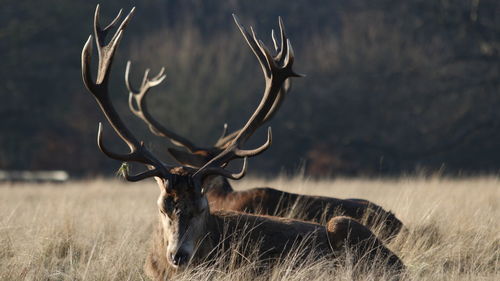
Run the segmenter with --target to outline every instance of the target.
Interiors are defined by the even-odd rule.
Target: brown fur
[[[190,248],[188,246],[192,240],[192,245],[196,244],[195,250],[189,253],[189,264],[194,265],[212,261],[221,257],[226,260],[236,246],[238,254],[245,256],[249,256],[256,251],[258,262],[262,262],[265,268],[290,253],[298,243],[303,242],[305,255],[314,253],[316,258],[333,258],[344,252],[345,248],[353,249],[354,253],[353,257],[355,262],[362,260],[382,263],[389,268],[399,271],[403,270],[405,266],[398,257],[387,248],[383,244],[369,229],[351,218],[341,216],[330,219],[326,227],[316,223],[263,215],[255,215],[238,212],[221,210],[210,210],[205,194],[196,193],[189,176],[181,171],[177,171],[177,178],[168,180],[157,178],[161,193],[158,202],[160,212],[158,226],[154,234],[153,243],[145,265],[145,272],[154,280],[163,280],[171,277],[184,267],[173,266],[171,255]],[[181,241],[187,244],[175,244]],[[172,181],[176,186],[170,186]],[[171,240],[174,244],[169,246]]]
[[[219,177],[213,177],[205,180],[206,193],[211,209],[216,210],[230,210],[258,214],[281,216],[286,216],[295,206],[302,210],[298,213],[291,213],[296,218],[308,221],[322,223],[337,215],[343,215],[357,220],[371,229],[375,229],[380,228],[380,237],[384,239],[390,239],[400,232],[403,227],[402,222],[392,213],[385,210],[381,207],[369,201],[361,199],[340,199],[329,197],[301,195],[278,190],[271,188],[254,188],[243,191],[234,191],[230,184],[225,178]]]

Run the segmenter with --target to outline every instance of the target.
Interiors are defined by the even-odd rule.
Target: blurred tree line
[[[155,117],[168,127],[202,145],[210,145],[218,138],[226,121],[232,129],[240,128],[260,101],[264,84],[260,68],[233,22],[230,13],[237,13],[244,25],[253,25],[261,39],[271,46],[270,30],[277,27],[277,17],[282,16],[296,54],[295,70],[308,76],[294,80],[293,88],[276,117],[270,123],[273,128],[273,145],[266,153],[250,161],[250,170],[265,173],[295,170],[303,164],[310,175],[368,175],[410,173],[422,169],[459,173],[496,172],[500,166],[500,4],[498,0],[371,0],[297,1],[269,0],[262,3],[239,0],[220,1],[212,0],[159,0],[125,1],[109,0],[102,4],[101,16],[104,23],[113,18],[119,9],[137,6],[137,11],[124,35],[112,72],[113,99],[119,111],[135,132],[156,152],[166,158],[166,147],[171,144],[150,134],[143,124],[129,113],[123,77],[126,61],[131,58],[133,79],[139,83],[145,68],[151,67],[153,73],[166,66],[167,80],[151,92],[148,104]],[[67,1],[59,0],[34,1],[22,0],[2,0],[0,14],[0,169],[65,169],[76,175],[108,174],[120,165],[101,154],[96,145],[97,123],[104,118],[83,86],[80,71],[80,51],[92,29],[93,13],[97,2],[80,0]],[[126,150],[107,127],[107,142],[115,143],[116,150]],[[261,143],[265,138],[264,128],[252,138],[253,144]]]

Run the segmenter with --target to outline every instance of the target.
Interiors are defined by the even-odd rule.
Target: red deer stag
[[[296,206],[300,206],[302,211],[291,215],[298,215],[298,218],[315,222],[321,222],[334,216],[340,214],[350,217],[362,222],[372,230],[377,230],[382,238],[391,239],[403,228],[403,224],[394,214],[371,202],[363,199],[340,199],[328,197],[302,195],[286,192],[271,188],[255,188],[243,191],[235,191],[225,177],[213,175],[204,180],[203,184],[211,208],[219,210],[224,209],[250,213],[285,216]],[[225,124],[223,134],[213,147],[207,148],[199,147],[186,138],[166,128],[152,117],[148,110],[146,103],[146,96],[153,84],[147,82],[147,70],[142,85],[138,90],[131,86],[130,79],[130,61],[127,65],[125,77],[126,85],[129,91],[129,106],[134,115],[143,120],[154,134],[168,139],[176,145],[184,147],[187,151],[171,148],[167,149],[173,157],[181,164],[194,168],[202,167],[232,144],[241,129],[226,135],[227,126]],[[267,59],[272,60],[274,64],[281,65],[287,58],[287,54],[292,53],[291,46],[285,32],[283,23],[280,18],[279,22],[281,43],[277,42],[273,30],[272,37],[276,53],[273,57],[266,56],[260,50],[261,46],[257,42],[254,36],[249,34],[236,20],[236,24],[254,53],[263,69],[265,77],[274,74],[278,69],[267,67]],[[256,122],[256,126],[260,126],[272,118],[280,107],[291,86],[290,79],[286,79],[282,88],[278,92],[275,99],[268,98],[266,106],[267,110],[264,118]]]
[[[87,89],[94,97],[109,123],[116,133],[129,146],[130,152],[122,154],[111,151],[103,144],[103,127],[99,124],[97,140],[98,146],[107,157],[127,163],[139,163],[147,166],[147,170],[132,176],[126,168],[123,174],[128,181],[138,181],[152,177],[156,178],[160,191],[160,195],[157,201],[158,209],[158,226],[154,236],[152,249],[145,265],[146,272],[152,279],[163,280],[184,269],[189,264],[195,265],[208,260],[215,255],[220,254],[221,245],[230,247],[241,242],[234,234],[243,231],[249,245],[256,245],[259,261],[271,262],[290,252],[294,243],[305,238],[310,238],[309,249],[320,257],[329,257],[346,247],[354,248],[355,257],[361,258],[367,256],[373,259],[377,258],[390,268],[401,270],[405,267],[400,259],[388,249],[382,243],[370,230],[355,221],[345,217],[332,218],[326,226],[294,220],[226,211],[216,211],[210,210],[207,198],[202,189],[202,183],[207,177],[215,175],[233,179],[241,179],[246,171],[248,158],[256,155],[267,149],[271,143],[271,133],[270,129],[266,143],[256,149],[244,151],[241,147],[257,128],[259,124],[269,110],[269,100],[275,99],[285,79],[296,76],[292,69],[294,59],[292,51],[288,48],[283,60],[278,63],[271,56],[267,48],[253,36],[245,35],[261,59],[266,75],[266,86],[263,100],[233,141],[221,152],[199,169],[182,166],[175,167],[166,165],[145,147],[144,143],[136,138],[121,119],[110,100],[108,87],[110,71],[116,49],[121,39],[125,28],[134,12],[133,8],[119,26],[109,42],[105,43],[106,34],[120,21],[121,13],[105,28],[101,28],[99,21],[99,6],[97,6],[94,19],[94,31],[99,60],[96,81],[92,79],[90,70],[93,39],[92,34],[85,44],[82,51],[82,78]],[[243,159],[243,167],[240,173],[232,173],[223,168],[231,161],[238,158]],[[161,81],[166,77],[161,74],[151,79],[146,76],[142,85],[153,86]],[[246,254],[243,248],[241,254]]]

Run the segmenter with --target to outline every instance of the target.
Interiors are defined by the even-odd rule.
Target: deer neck
[[[199,246],[197,252],[197,258],[201,260],[205,260],[210,259],[212,254],[213,256],[217,252],[213,249],[220,244],[220,239],[223,228],[223,224],[219,218],[215,215],[214,215],[209,211],[206,215],[204,228],[204,232],[206,234],[199,243]]]

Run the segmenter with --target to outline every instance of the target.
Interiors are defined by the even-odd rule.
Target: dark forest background
[[[496,173],[500,168],[500,0],[379,0],[279,1],[153,0],[131,1],[106,0],[101,2],[101,15],[104,23],[114,17],[119,8],[138,8],[125,34],[113,67],[112,86],[113,98],[120,112],[136,133],[157,153],[167,158],[166,147],[172,145],[148,133],[144,125],[129,114],[123,76],[126,61],[131,58],[133,75],[137,84],[145,68],[151,67],[153,73],[166,66],[167,80],[150,94],[149,105],[154,115],[164,124],[201,145],[211,145],[220,134],[225,121],[234,129],[242,125],[257,105],[264,86],[263,76],[256,60],[232,21],[231,13],[236,13],[244,25],[253,25],[260,38],[271,46],[270,30],[277,27],[277,18],[282,15],[296,54],[295,69],[308,77],[293,80],[293,89],[270,124],[273,128],[273,145],[265,154],[250,160],[250,171],[268,174],[285,170],[292,172],[303,166],[311,176],[344,175],[394,175],[419,171],[442,171],[453,174]],[[96,147],[97,123],[105,119],[83,86],[80,71],[80,52],[92,29],[92,18],[97,1],[79,0],[48,0],[42,1],[0,0],[0,169],[64,169],[76,176],[111,175],[120,164],[105,157]],[[115,149],[125,151],[125,146],[113,138],[108,126],[107,142],[116,142]],[[265,133],[263,129],[251,139],[254,144],[263,143]]]

